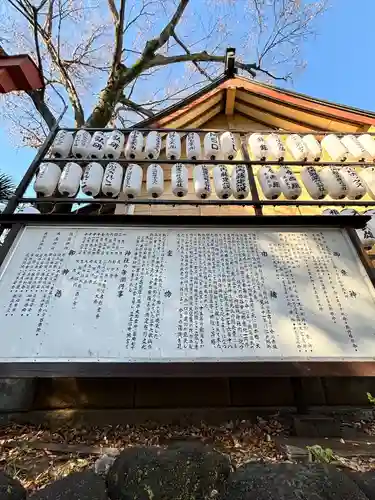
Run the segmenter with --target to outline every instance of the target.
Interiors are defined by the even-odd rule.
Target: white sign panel
[[[347,235],[341,229],[259,228],[224,228],[126,227],[102,228],[74,227],[27,227],[21,234],[0,271],[0,361],[99,361],[128,362],[300,360],[372,360],[375,356],[375,304],[372,286]]]

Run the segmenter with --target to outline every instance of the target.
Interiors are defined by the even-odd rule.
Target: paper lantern
[[[83,175],[81,181],[81,188],[83,193],[89,196],[97,196],[100,191],[103,178],[104,172],[102,165],[96,162],[91,162],[84,168]]]
[[[145,155],[147,159],[153,160],[157,159],[159,157],[162,143],[161,137],[158,131],[152,131],[150,132],[149,132],[146,138],[145,151]]]
[[[106,139],[105,133],[101,131],[96,131],[93,135],[90,144],[90,152],[89,157],[92,159],[102,159],[104,155],[104,151]]]
[[[375,236],[371,229],[370,229],[367,224],[364,229],[356,229],[356,232],[358,236],[361,243],[365,250],[371,250],[371,249],[375,244]],[[343,209],[340,213],[340,215],[361,215],[354,209]]]
[[[331,160],[335,162],[344,161],[347,159],[349,153],[346,147],[338,137],[334,134],[329,134],[322,139],[321,144],[328,154],[330,156]]]
[[[254,133],[249,136],[248,143],[250,149],[250,153],[254,161],[255,160],[264,161],[268,158],[269,150],[264,136],[258,133]]]
[[[204,137],[204,157],[209,160],[218,160],[219,158],[220,149],[220,145],[218,137],[216,133],[212,132],[208,132]]]
[[[237,153],[237,143],[236,138],[233,133],[228,131],[221,134],[220,139],[220,146],[222,154],[223,159],[231,161],[236,157]]]
[[[57,158],[65,158],[69,157],[72,144],[73,144],[73,133],[64,130],[60,130],[57,134],[55,138],[51,147],[51,153],[52,157]]]
[[[375,200],[375,167],[367,167],[363,169],[358,174],[360,178],[364,184],[367,192],[370,197],[374,200]]]
[[[172,160],[172,161],[180,159],[181,155],[181,139],[179,133],[178,133],[174,131],[168,133],[166,139],[166,156],[168,160]]]
[[[331,216],[333,216],[340,215],[339,211],[335,209],[326,209],[322,211],[322,215]]]
[[[247,198],[250,192],[250,188],[247,167],[244,165],[235,165],[233,169],[231,177],[231,181],[232,191],[234,198],[239,199],[243,199]]]
[[[163,193],[164,189],[164,175],[163,170],[160,165],[156,164],[150,164],[147,169],[147,180],[146,184],[147,192],[151,197],[156,198],[160,197]]]
[[[348,189],[346,184],[343,179],[340,175],[338,167],[332,166],[327,166],[320,169],[319,175],[324,184],[325,187],[328,192],[329,196],[334,199],[341,199],[345,197],[348,193]]]
[[[349,166],[344,166],[339,168],[340,175],[346,183],[348,189],[347,194],[348,198],[354,200],[362,198],[366,193],[366,188],[364,184],[361,179],[353,168]]]
[[[123,191],[127,198],[132,199],[140,195],[142,186],[143,175],[143,171],[142,167],[136,164],[129,164],[126,170],[124,180],[123,187]]]
[[[182,163],[178,163],[172,166],[171,173],[171,184],[172,192],[175,196],[180,197],[186,196],[188,192],[188,170]]]
[[[301,170],[301,179],[305,187],[311,198],[316,199],[323,199],[327,195],[327,191],[325,186],[319,175],[316,170],[313,166],[304,166]]]
[[[373,136],[372,136],[368,134],[363,134],[360,136],[358,136],[358,140],[361,145],[366,149],[368,153],[370,158],[373,159],[375,158],[375,142]]]
[[[187,159],[193,160],[197,160],[201,158],[201,146],[200,137],[197,133],[193,132],[191,132],[187,134],[186,139],[186,155]]]
[[[105,169],[101,188],[104,195],[110,197],[116,197],[120,194],[122,184],[123,176],[123,169],[121,165],[115,162],[109,162]]]
[[[293,157],[297,161],[306,161],[308,156],[308,152],[306,147],[301,137],[297,134],[291,134],[287,136],[286,145]]]
[[[129,135],[124,152],[126,159],[130,160],[139,159],[143,159],[144,157],[143,151],[144,143],[144,139],[142,133],[134,129]]]
[[[341,139],[341,141],[347,149],[349,153],[347,158],[351,161],[368,161],[370,158],[370,156],[366,149],[364,148],[357,138],[357,137],[351,134],[345,134]]]
[[[272,133],[266,137],[266,141],[269,151],[269,158],[272,160],[280,161],[284,161],[285,156],[286,152],[285,151],[285,147],[279,135],[277,134]]]
[[[301,187],[296,177],[290,168],[286,166],[280,166],[279,170],[277,174],[280,185],[281,190],[284,195],[286,199],[293,200],[297,199],[301,195],[302,191]]]
[[[232,192],[230,178],[227,169],[225,165],[216,165],[213,169],[213,177],[214,185],[217,197],[221,199],[227,199],[231,196]]]
[[[375,234],[375,211],[374,209],[370,209],[365,211],[361,214],[372,217],[371,218],[370,221],[365,225],[370,229],[373,234]]]
[[[306,135],[302,138],[307,150],[307,157],[309,161],[319,161],[321,157],[322,153],[322,149],[320,144],[319,142],[314,135],[310,134]]]
[[[57,164],[53,163],[44,163],[40,165],[38,174],[34,183],[34,191],[40,196],[52,196],[58,184],[61,173],[61,169]]]
[[[108,136],[105,144],[104,151],[104,156],[111,160],[115,160],[119,158],[124,147],[125,137],[123,133],[118,130],[113,130]]]
[[[258,169],[257,176],[261,189],[264,195],[268,199],[276,199],[280,196],[281,192],[281,187],[278,179],[276,175],[271,166],[263,165]]]
[[[77,131],[74,138],[72,146],[72,156],[78,159],[82,159],[86,158],[90,154],[90,150],[91,134],[86,130],[82,129]]]
[[[72,162],[68,162],[64,168],[61,174],[58,185],[58,190],[62,196],[72,197],[75,196],[78,191],[80,186],[80,182],[82,175],[82,168],[76,163]]]
[[[210,180],[209,171],[206,165],[195,165],[193,172],[194,190],[197,197],[201,199],[208,199],[211,195],[211,185]]]
[[[36,208],[32,206],[28,206],[23,208],[19,211],[19,213],[28,214],[40,214],[41,212]],[[1,212],[1,208],[0,210]]]

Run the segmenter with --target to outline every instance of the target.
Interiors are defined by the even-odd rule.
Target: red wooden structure
[[[20,55],[11,55],[13,56],[3,55],[0,56],[0,93],[7,93],[13,91],[30,91],[40,89],[44,86],[39,69],[28,54],[22,54]]]

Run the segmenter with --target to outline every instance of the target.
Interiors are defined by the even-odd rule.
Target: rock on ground
[[[357,472],[351,471],[347,473],[349,476],[359,487],[365,494],[369,500],[375,500],[375,471],[361,472]]]
[[[368,500],[365,495],[351,479],[333,466],[314,464],[305,465],[299,464],[270,464],[249,464],[237,470],[230,478],[227,490],[221,500],[340,500]]]
[[[22,485],[16,480],[12,478],[3,472],[0,472],[0,500],[24,500],[26,497],[26,492]]]
[[[211,499],[223,491],[228,476],[230,472],[230,464],[228,458],[210,448],[198,443],[177,445],[165,449],[154,447],[149,448],[137,447],[124,450],[115,461],[110,469],[107,477],[108,495],[113,500],[198,500]]]
[[[0,379],[0,413],[3,412],[26,410],[30,409],[34,398],[36,383],[36,379],[27,379],[23,378],[7,379]]]
[[[85,471],[73,473],[60,480],[54,482],[30,496],[30,500],[108,500],[105,481],[99,476],[92,471]]]

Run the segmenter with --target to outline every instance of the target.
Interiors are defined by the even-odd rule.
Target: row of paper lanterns
[[[288,135],[284,143],[281,134],[272,133],[268,134],[252,133],[248,139],[248,144],[253,161],[272,161],[283,162],[288,151],[295,161],[319,161],[323,155],[322,148],[326,151],[330,159],[335,162],[348,161],[371,161],[375,159],[375,142],[371,135],[363,134],[357,137],[351,134],[344,135],[340,138],[334,134],[330,134],[324,137],[320,143],[313,134],[304,135],[292,134]],[[145,138],[141,132],[135,130],[130,133],[125,145],[125,135],[117,129],[111,132],[97,131],[92,135],[86,130],[82,129],[75,133],[63,130],[59,131],[51,147],[51,156],[57,158],[67,158],[71,156],[78,159],[99,160],[103,159],[116,160],[122,155],[129,161],[147,159],[154,161],[159,158],[162,145],[161,135],[156,131],[150,131]],[[237,154],[239,141],[237,135],[228,131],[219,135],[214,132],[209,132],[204,135],[203,142],[203,152],[199,133],[189,132],[186,137],[186,158],[192,160],[221,160],[230,161],[234,160]],[[182,156],[181,137],[177,131],[167,133],[165,141],[166,159],[176,161]]]
[[[49,162],[42,164],[34,184],[34,190],[40,196],[52,196],[56,189],[62,195],[68,197],[74,197],[81,187],[83,193],[89,196],[96,196],[101,192],[104,196],[117,197],[121,191],[130,199],[138,197],[141,193],[143,178],[143,168],[136,164],[129,164],[124,174],[123,166],[115,162],[110,162],[105,169],[97,162],[91,162],[83,169],[76,163],[68,162],[62,171],[57,164]],[[225,165],[218,165],[213,168],[213,179],[216,192],[219,198],[226,199],[233,195],[239,199],[244,199],[250,194],[249,182],[247,168],[243,165],[236,165],[230,175]],[[159,198],[164,193],[164,172],[161,166],[157,164],[152,164],[147,167],[146,176],[146,190],[148,195],[153,198]],[[172,166],[171,173],[171,187],[173,195],[180,197],[187,196],[189,187],[188,170],[183,164],[177,163]],[[204,165],[196,165],[193,171],[195,193],[198,198],[203,199],[208,198],[212,191],[209,169]]]
[[[91,162],[83,168],[75,162],[68,162],[62,171],[55,162],[42,163],[34,184],[34,189],[39,196],[52,196],[56,189],[62,196],[75,197],[80,188],[88,196],[96,196],[101,192],[104,196],[117,197],[121,191],[131,199],[141,195],[144,168],[136,164],[128,164],[126,172],[118,162],[109,162],[105,168],[98,162]],[[358,173],[351,167],[346,165],[341,167],[325,166],[318,171],[314,166],[302,166],[300,173],[300,178],[310,197],[315,200],[324,199],[327,195],[336,200],[347,198],[351,200],[358,200],[367,194],[375,200],[375,167],[364,168]],[[243,165],[234,165],[230,174],[226,165],[217,165],[211,168],[206,165],[196,165],[193,169],[193,185],[196,196],[201,199],[209,198],[212,191],[210,175],[212,169],[213,186],[218,198],[227,199],[232,195],[237,199],[245,199],[249,195],[250,189],[247,167]],[[280,165],[278,169],[268,165],[258,167],[257,178],[265,199],[276,200],[282,193],[288,200],[297,200],[302,193],[301,183],[293,172],[288,166]],[[164,170],[159,164],[150,164],[146,171],[146,190],[148,195],[155,199],[164,193]],[[189,185],[188,167],[178,162],[171,167],[171,185],[173,196],[182,197],[188,195]]]

